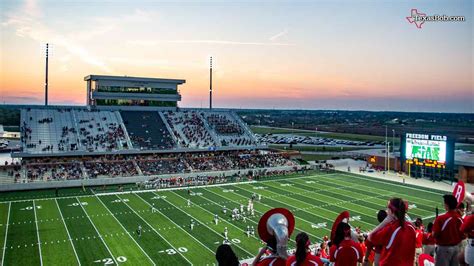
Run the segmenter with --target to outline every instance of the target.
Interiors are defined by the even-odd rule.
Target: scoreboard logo
[[[415,139],[431,140],[442,141],[447,141],[447,136],[437,135],[422,134],[406,133],[406,138]]]
[[[438,164],[443,164],[446,162],[447,140],[447,136],[439,135],[424,134],[406,133],[405,146],[405,158],[409,160],[417,159],[420,163],[435,167],[442,167]]]

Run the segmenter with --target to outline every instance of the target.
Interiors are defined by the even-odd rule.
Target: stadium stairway
[[[213,131],[207,120],[200,112],[199,114],[199,116],[203,122],[205,127],[210,134],[213,140],[216,145],[216,146],[220,147],[222,146],[218,136],[217,135],[214,130]]]
[[[123,121],[122,116],[121,116],[119,111],[114,111],[114,114],[119,124],[122,128],[124,130],[124,134],[126,138],[127,145],[129,148],[127,149],[131,149],[135,148],[133,146],[127,130]],[[123,143],[122,146],[123,148]]]
[[[234,112],[231,112],[231,114],[234,118],[240,125],[244,130],[245,131],[247,136],[251,139],[253,143],[257,144],[257,140],[256,140],[255,136],[248,125],[243,121],[239,115]]]
[[[182,147],[179,141],[173,132],[163,113],[164,112],[158,111],[158,113],[166,127],[170,135],[173,139],[175,143],[176,143],[178,148]]]

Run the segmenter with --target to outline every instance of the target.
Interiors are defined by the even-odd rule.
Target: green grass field
[[[248,225],[256,227],[260,216],[269,209],[276,207],[284,207],[292,210],[296,217],[296,230],[291,239],[300,231],[306,231],[314,242],[329,234],[333,220],[343,210],[350,209],[352,218],[351,224],[370,231],[377,223],[375,216],[377,211],[384,208],[390,197],[399,196],[409,201],[411,218],[422,217],[427,221],[432,219],[436,205],[441,209],[441,192],[423,188],[402,185],[352,174],[337,173],[313,173],[306,175],[293,175],[286,178],[244,183],[193,188],[194,195],[189,196],[186,190],[168,190],[127,193],[113,193],[98,195],[72,195],[67,197],[6,201],[0,202],[0,225],[1,265],[110,265],[114,264],[135,265],[213,265],[215,248],[224,241],[223,232],[226,226],[232,246],[240,259],[253,257],[261,245],[258,237],[246,237],[245,230]],[[246,222],[230,220],[229,213],[223,215],[223,206],[232,209],[246,203],[254,192],[262,195],[262,200],[254,203],[255,217],[248,217]],[[221,217],[217,226],[213,222],[214,213]],[[195,221],[194,229],[189,228],[191,219]],[[142,227],[141,237],[137,233],[138,225]],[[187,206],[188,197],[191,201],[191,206]],[[152,213],[152,205],[158,210]],[[292,239],[290,246],[295,247]]]

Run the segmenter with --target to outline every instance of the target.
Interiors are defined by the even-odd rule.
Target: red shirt
[[[460,228],[463,222],[462,218],[457,211],[453,210],[437,217],[434,223],[433,228],[433,234],[435,235],[436,243],[437,245],[446,246],[453,246],[458,244],[464,239],[464,235],[461,233]]]
[[[275,255],[271,255],[261,259],[260,261],[256,263],[256,266],[266,266],[270,265],[275,266],[285,266],[286,264],[286,260],[279,257]]]
[[[323,258],[328,259],[329,257],[326,251],[326,249],[322,249],[320,252],[320,256]]]
[[[424,234],[423,232],[423,237],[422,244],[425,245],[435,245],[436,243],[436,242],[432,234],[432,233],[425,232]]]
[[[367,247],[364,242],[361,243],[359,242],[360,247],[362,251],[362,257],[365,253],[366,255]]]
[[[423,236],[423,230],[421,229],[417,229],[415,230],[416,232],[416,248],[422,248]]]
[[[330,251],[330,261],[335,262],[335,266],[357,266],[357,262],[362,262],[363,254],[360,245],[352,240],[344,240],[337,246],[332,244]]]
[[[464,222],[461,226],[460,231],[468,235],[469,238],[474,238],[474,215],[470,215],[466,217],[465,216]]]
[[[311,254],[312,253],[307,253],[307,254],[306,258],[302,264],[299,265],[304,266],[323,266],[324,264],[319,257],[316,256]],[[296,265],[296,259],[295,255],[289,256],[286,262],[286,266],[292,266]]]
[[[382,246],[379,264],[381,266],[387,266],[391,265],[398,266],[414,266],[416,234],[415,229],[411,223],[405,222],[403,228],[400,226],[398,221],[393,221],[375,233],[372,233],[370,237],[373,244]]]

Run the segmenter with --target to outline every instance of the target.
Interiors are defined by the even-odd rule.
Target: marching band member
[[[421,218],[417,218],[415,222],[415,236],[416,240],[415,245],[415,261],[418,261],[419,256],[422,254],[423,250],[423,243],[422,245],[424,232],[423,230],[423,226]]]
[[[423,248],[423,254],[427,254],[434,257],[435,245],[436,242],[432,234],[433,224],[431,221],[430,223],[428,223],[426,232],[424,232],[423,237],[423,242],[422,240]]]
[[[282,208],[276,208],[268,211],[263,215],[258,224],[258,232],[261,240],[266,243],[266,246],[259,251],[252,264],[254,266],[265,266],[269,265],[276,266],[283,266],[286,264],[286,260],[288,256],[287,250],[288,246],[288,241],[295,227],[295,220],[293,215],[289,210]],[[266,252],[270,252],[268,256],[263,256]]]
[[[435,248],[436,259],[435,266],[442,266],[459,265],[458,260],[458,254],[460,250],[459,245],[465,237],[461,232],[460,228],[463,223],[463,221],[459,213],[456,209],[458,204],[457,199],[452,195],[444,195],[444,207],[447,212],[441,215],[436,218],[433,227],[433,236],[436,241],[436,250]]]
[[[218,263],[218,266],[239,266],[240,264],[238,258],[232,249],[230,245],[226,244],[222,244],[217,248],[216,255],[216,259]]]
[[[349,224],[344,222],[340,222],[337,227],[332,244],[330,251],[330,261],[335,262],[335,266],[357,266],[357,263],[362,263],[363,254],[361,248],[359,244],[352,240],[351,235],[351,228]]]
[[[379,264],[381,266],[414,266],[416,234],[414,226],[405,220],[408,204],[399,198],[392,198],[388,204],[387,213],[388,215],[381,224],[374,229],[368,236],[369,241],[376,246],[382,246]]]
[[[374,246],[366,237],[366,244],[367,250],[365,255],[364,264],[365,265],[371,265],[372,262],[374,266],[379,266],[380,255],[382,247],[380,246]],[[380,223],[385,220],[387,216],[387,212],[384,210],[379,210],[377,214],[377,219]]]
[[[295,239],[296,243],[296,251],[294,255],[289,256],[286,262],[286,266],[323,266],[324,264],[318,256],[312,255],[309,247],[311,243],[310,242],[309,237],[306,233],[302,232],[297,235]]]

